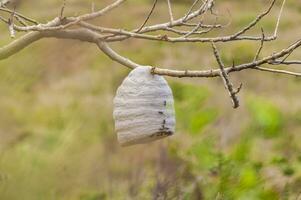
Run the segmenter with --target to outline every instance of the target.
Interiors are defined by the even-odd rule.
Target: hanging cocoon
[[[126,146],[135,144],[146,143],[172,135],[175,130],[175,119],[174,102],[172,92],[166,80],[161,76],[151,74],[151,67],[143,66],[134,69],[125,79],[117,91],[117,93],[114,99],[114,110],[113,115],[115,122],[115,129],[118,135],[118,141],[122,146]]]

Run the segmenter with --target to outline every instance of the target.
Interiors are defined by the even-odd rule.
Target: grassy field
[[[123,148],[118,145],[112,117],[112,101],[116,90],[129,70],[105,57],[95,46],[75,41],[48,39],[36,43],[6,60],[0,62],[0,200],[45,200],[160,199],[277,200],[298,200],[301,192],[301,98],[300,79],[249,70],[231,75],[235,84],[244,83],[240,96],[242,106],[237,110],[233,110],[228,96],[220,79],[184,79],[166,78],[174,92],[177,120],[177,132],[173,137],[149,144]],[[193,69],[206,69],[210,66],[216,66],[209,44],[168,44],[157,42],[147,42],[140,40],[129,40],[112,45],[121,53],[142,64],[157,65],[168,68]],[[231,9],[232,24],[221,32],[215,32],[211,35],[232,33],[250,21],[269,4],[267,0],[245,1],[224,0],[217,2],[217,8],[223,17],[222,22],[230,20],[226,10]],[[296,1],[289,0],[281,23],[278,40],[264,46],[263,55],[282,49],[296,39],[301,37],[301,4]],[[151,1],[131,0],[124,7],[118,9],[95,23],[115,27],[135,28],[142,22],[151,5]],[[229,65],[234,58],[236,64],[253,60],[259,42],[234,42],[230,44],[219,44],[223,59]],[[28,1],[19,9],[44,22],[59,13],[61,1]],[[87,12],[90,8],[90,1],[69,0],[66,12],[70,15]],[[260,34],[260,26],[264,27],[266,34],[273,32],[280,1],[270,15],[251,32]],[[163,0],[155,12],[151,23],[167,21],[166,6]],[[1,24],[0,45],[6,44],[11,41],[5,26]],[[189,8],[188,4],[178,3],[174,9],[177,16],[181,16]],[[291,58],[300,58],[301,52],[297,50]],[[102,1],[95,6],[101,7],[110,1]]]

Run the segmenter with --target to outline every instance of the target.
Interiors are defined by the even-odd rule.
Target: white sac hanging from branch
[[[161,76],[151,74],[151,67],[137,67],[129,74],[118,89],[114,102],[114,111],[115,129],[118,134],[118,141],[122,146],[126,146],[135,144],[146,143],[166,137],[174,134],[175,128],[175,119],[174,102],[172,92],[165,79]]]

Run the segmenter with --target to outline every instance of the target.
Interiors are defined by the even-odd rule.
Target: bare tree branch
[[[34,24],[38,24],[40,23],[35,20],[31,18],[25,16],[17,12],[15,12],[15,16],[16,16],[25,20]],[[0,7],[0,11],[1,11],[12,14],[14,11],[9,9]]]
[[[265,36],[263,28],[261,28],[262,36],[262,37],[259,49],[257,51],[253,61],[255,62],[258,58],[262,50],[264,44]]]
[[[254,69],[258,70],[263,71],[269,72],[282,74],[291,75],[298,77],[301,77],[301,73],[286,71],[288,70],[280,70],[267,68],[261,67],[255,67]]]
[[[294,60],[286,61],[289,56],[297,49],[301,46],[301,40],[298,40],[280,51],[276,51],[265,57],[260,56],[264,45],[267,42],[276,40],[286,0],[283,0],[277,17],[274,31],[272,35],[267,36],[261,27],[261,35],[245,34],[251,30],[265,17],[270,13],[277,0],[272,0],[267,8],[241,29],[231,34],[221,34],[218,36],[203,36],[213,30],[221,30],[227,26],[218,23],[220,16],[213,13],[214,0],[194,0],[191,6],[183,16],[175,19],[172,9],[173,5],[171,0],[166,0],[168,8],[167,10],[169,17],[168,21],[151,25],[147,25],[159,0],[154,1],[142,24],[135,29],[131,30],[127,30],[121,27],[117,28],[96,25],[88,21],[105,15],[123,4],[127,0],[117,0],[101,9],[95,10],[94,6],[90,13],[76,16],[64,16],[64,11],[66,7],[66,0],[63,0],[63,4],[61,8],[59,16],[54,18],[46,23],[40,23],[36,20],[32,19],[12,10],[0,7],[0,12],[6,15],[0,16],[0,20],[9,27],[9,34],[13,37],[16,31],[23,32],[22,36],[14,40],[8,44],[0,48],[0,60],[10,57],[38,40],[45,38],[70,39],[91,43],[97,45],[100,50],[112,60],[132,69],[141,65],[121,55],[112,49],[109,44],[115,42],[121,42],[130,39],[135,39],[174,43],[212,43],[213,53],[220,69],[215,69],[211,66],[204,70],[191,70],[186,66],[187,70],[167,69],[171,67],[163,67],[153,66],[151,72],[155,74],[180,78],[185,77],[221,77],[232,101],[234,109],[239,106],[239,101],[237,95],[242,87],[242,83],[238,89],[234,89],[229,77],[229,73],[250,69],[267,72],[276,73],[300,77],[300,73],[289,70],[275,69],[267,67],[263,67],[263,65],[301,65],[301,60]],[[218,43],[227,43],[236,41],[259,41],[260,45],[252,61],[237,65],[226,67],[222,61],[215,44]],[[216,22],[204,25],[203,20],[208,15],[216,16]],[[8,13],[11,17],[5,17]]]
[[[134,32],[139,33],[143,28],[146,24],[150,18],[150,17],[152,14],[157,4],[158,0],[154,0],[153,6],[152,7],[149,13],[143,23],[143,24],[138,28],[139,29]]]
[[[66,5],[66,0],[63,0],[63,5],[62,5],[59,18],[62,20],[64,17],[64,15],[63,17]]]
[[[242,86],[242,85],[235,91],[227,73],[225,70],[225,67],[221,59],[218,51],[216,46],[213,41],[212,44],[214,55],[218,64],[220,68],[220,76],[222,79],[224,83],[226,89],[227,89],[232,100],[233,106],[234,109],[239,107],[239,100],[237,96],[237,94],[240,90]]]
[[[231,36],[234,38],[235,38],[245,33],[245,32],[249,30],[257,24],[258,24],[259,21],[270,12],[274,5],[276,1],[277,0],[273,0],[267,10],[262,13],[256,17],[253,21],[241,30]],[[276,28],[277,30],[277,25]]]
[[[168,9],[169,13],[170,20],[170,24],[172,24],[174,20],[172,9],[170,0],[167,0]]]

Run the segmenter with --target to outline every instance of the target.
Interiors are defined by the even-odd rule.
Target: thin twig
[[[202,22],[199,22],[199,24],[197,24],[197,26],[189,32],[183,36],[185,38],[189,37],[189,36],[198,31],[201,26]]]
[[[240,31],[239,31],[235,34],[231,36],[234,38],[235,38],[243,34],[247,31],[251,29],[253,27],[265,16],[270,13],[270,12],[274,5],[276,1],[277,0],[272,0],[271,4],[270,5],[267,10],[258,15],[255,19]]]
[[[263,48],[265,37],[264,31],[262,27],[261,29],[262,37],[259,49],[257,51],[253,61],[256,62],[254,61],[258,60],[260,54]]]
[[[200,0],[195,0],[194,2],[186,14],[183,20],[185,22],[186,21],[188,17],[191,13],[197,4]]]
[[[13,12],[12,12],[10,17],[8,21],[8,26],[10,34],[11,39],[12,38],[15,38],[15,34],[14,23],[15,7]]]
[[[282,64],[287,65],[301,65],[301,60],[297,60],[285,61],[279,60],[276,60],[269,62],[269,64],[274,65],[278,65]]]
[[[66,5],[66,0],[63,0],[63,2],[60,13],[59,18],[62,19],[64,18],[64,12]]]
[[[30,26],[24,21],[26,20],[24,20],[18,16],[16,14],[15,16],[16,20],[22,25],[26,27],[26,26]]]
[[[285,56],[284,57],[281,61],[282,63],[286,61],[290,55],[295,51],[293,50],[291,51]]]
[[[135,32],[138,33],[141,31],[146,24],[150,18],[150,17],[152,14],[155,8],[158,1],[159,0],[154,0],[153,6],[152,7],[149,13],[146,18],[142,24]]]
[[[277,21],[274,33],[274,36],[277,37],[278,30],[279,26],[283,11],[285,3],[286,3],[286,0],[283,0],[280,10],[279,14],[278,15]]]
[[[168,9],[169,13],[170,20],[170,24],[172,24],[174,20],[172,9],[170,0],[167,0]]]
[[[291,75],[298,77],[301,77],[301,73],[288,71],[287,70],[283,70],[273,69],[262,67],[255,67],[254,69],[258,70],[263,71],[269,72],[282,74]]]
[[[1,11],[12,14],[13,12],[15,13],[14,16],[17,16],[25,20],[34,24],[39,24],[39,22],[31,18],[25,16],[17,12],[14,12],[14,11],[7,8],[4,8],[0,7],[0,11]]]
[[[126,1],[127,0],[116,0],[114,3],[110,4],[104,8],[98,11],[92,13],[88,13],[80,16],[74,17],[73,18],[71,17],[68,19],[71,21],[86,21],[91,20],[104,15],[111,11],[112,10],[116,8]]]
[[[212,44],[212,46],[214,55],[218,64],[220,68],[220,76],[222,79],[224,83],[225,87],[228,91],[229,92],[229,96],[231,97],[233,105],[233,108],[238,108],[239,106],[239,100],[237,96],[236,96],[237,94],[240,90],[242,86],[242,84],[241,83],[240,87],[236,90],[233,89],[233,85],[229,79],[229,77],[226,71],[225,72],[225,67],[221,59],[218,51],[216,46],[213,41]]]

